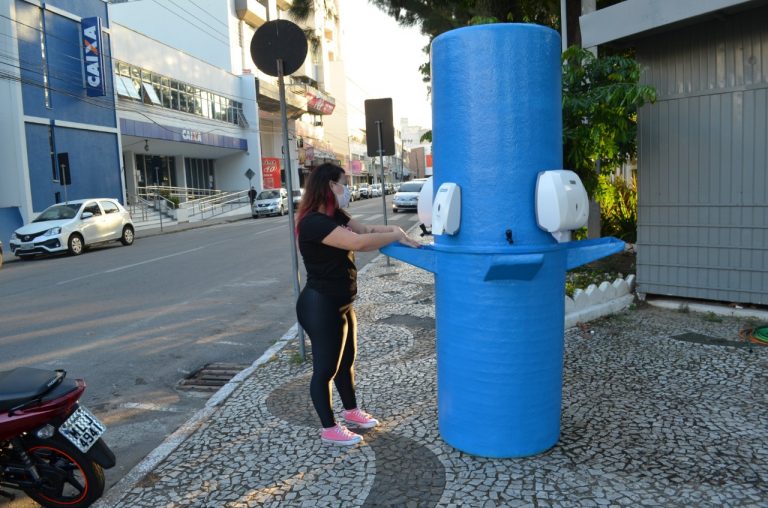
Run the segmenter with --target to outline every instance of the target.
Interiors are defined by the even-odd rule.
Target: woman
[[[321,434],[322,441],[338,445],[353,445],[362,441],[362,437],[336,422],[333,414],[330,382],[334,381],[344,408],[342,416],[346,424],[362,428],[374,428],[379,422],[357,406],[354,382],[354,362],[356,354],[356,317],[352,304],[357,292],[356,280],[357,272],[354,262],[354,251],[371,251],[397,241],[416,248],[419,244],[408,237],[399,226],[368,226],[353,219],[344,210],[350,199],[343,168],[327,162],[313,170],[307,180],[297,216],[296,231],[299,247],[307,271],[307,282],[297,301],[297,320],[308,334],[312,345],[313,373],[310,385],[310,395],[323,427]]]

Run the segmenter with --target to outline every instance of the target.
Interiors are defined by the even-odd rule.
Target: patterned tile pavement
[[[764,507],[768,505],[768,348],[727,342],[719,346],[672,339],[677,334],[696,333],[737,342],[742,320],[731,318],[706,319],[706,315],[643,306],[566,332],[561,439],[554,448],[538,456],[521,459],[486,459],[459,452],[442,441],[437,430],[433,275],[394,260],[389,268],[381,257],[360,277],[357,379],[359,404],[383,422],[377,429],[366,431],[364,445],[348,448],[323,445],[319,438],[319,423],[308,396],[310,364],[297,362],[298,350],[292,342],[251,374],[185,441],[137,483],[122,491],[110,506],[122,508],[197,507],[201,508],[383,506],[424,507],[571,507],[575,506]],[[483,432],[483,416],[479,414],[472,432]]]

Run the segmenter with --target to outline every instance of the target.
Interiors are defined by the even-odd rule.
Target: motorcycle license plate
[[[82,452],[87,452],[106,430],[105,426],[91,413],[81,405],[59,428],[59,432]]]

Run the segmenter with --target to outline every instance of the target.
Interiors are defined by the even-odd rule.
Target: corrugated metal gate
[[[638,180],[638,290],[644,293],[768,305],[768,6],[757,9],[638,41],[638,59],[644,68],[642,81],[657,88],[658,102],[642,107],[639,115]]]

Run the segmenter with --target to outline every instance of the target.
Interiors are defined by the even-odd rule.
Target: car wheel
[[[84,248],[83,238],[78,234],[73,234],[69,237],[68,244],[68,251],[70,255],[75,256],[79,255],[83,252]]]
[[[393,208],[393,213],[398,213],[399,211],[397,208]]]
[[[133,227],[126,225],[123,229],[121,239],[121,243],[126,246],[129,246],[133,244],[135,237]]]

